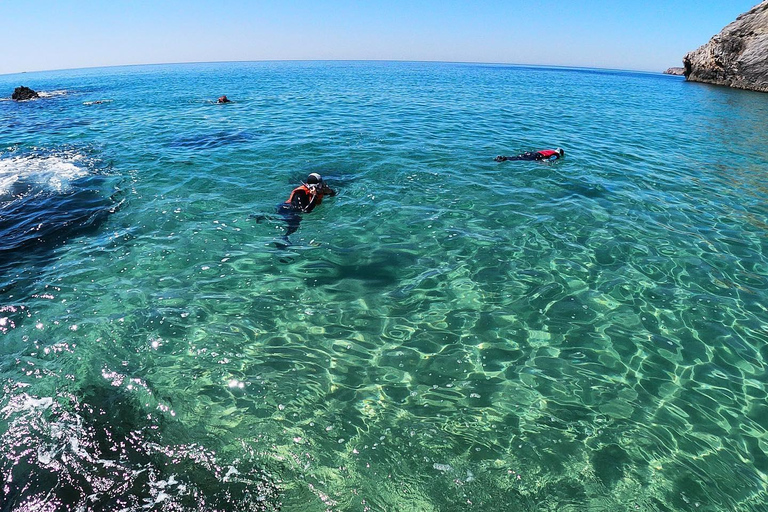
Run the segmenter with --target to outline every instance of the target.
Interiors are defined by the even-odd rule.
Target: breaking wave
[[[109,166],[75,149],[49,151],[37,149],[23,154],[0,154],[0,263],[4,254],[23,248],[53,244],[90,228],[95,228],[121,205],[118,178],[110,171]]]
[[[72,182],[77,179],[86,176],[91,172],[85,155],[70,150],[56,154],[34,153],[0,159],[0,201],[16,198],[38,192],[67,192],[71,187]]]

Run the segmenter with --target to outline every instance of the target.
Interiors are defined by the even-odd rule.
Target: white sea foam
[[[31,155],[0,159],[0,196],[9,194],[17,184],[23,184],[30,185],[36,188],[58,192],[66,191],[72,181],[88,174],[88,170],[85,164],[85,156],[78,154],[64,154],[47,156]]]
[[[66,90],[55,90],[53,91],[37,91],[38,95],[42,98],[45,98],[61,96],[65,95],[69,92]]]
[[[54,403],[52,397],[35,398],[25,393],[23,393],[14,397],[9,402],[0,412],[0,416],[7,419],[10,414],[25,411],[31,411],[50,408]]]

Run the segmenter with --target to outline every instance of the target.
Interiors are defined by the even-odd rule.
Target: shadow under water
[[[195,444],[167,445],[168,438],[185,437],[174,422],[177,435],[173,435],[160,414],[151,413],[121,386],[103,384],[91,386],[78,392],[79,397],[66,393],[53,397],[36,398],[19,389],[4,389],[1,416],[7,428],[0,437],[0,470],[5,476],[0,501],[1,510],[124,510],[220,510],[271,511],[280,509],[278,489],[266,472],[244,461],[223,462],[214,453]],[[133,382],[135,388],[146,384]]]
[[[111,215],[121,207],[125,200],[120,185],[121,177],[112,174],[110,168],[76,150],[54,151],[37,151],[31,152],[14,152],[0,156],[0,292],[14,299],[12,304],[0,305],[1,311],[17,318],[9,322],[15,325],[23,316],[24,307],[15,304],[28,294],[23,291],[39,270],[51,263],[56,248],[72,238],[95,233]],[[8,329],[7,321],[0,325],[0,333]]]

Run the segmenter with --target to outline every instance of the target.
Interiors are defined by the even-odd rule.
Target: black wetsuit
[[[301,213],[311,211],[307,209],[310,205],[310,198],[308,193],[302,189],[298,188],[292,192],[289,201],[282,203],[277,206],[277,212],[282,216],[286,223],[286,237],[298,230],[301,222]]]
[[[326,186],[320,191],[311,194],[308,186],[303,185],[293,190],[290,197],[286,202],[282,203],[277,206],[277,212],[282,216],[286,223],[286,238],[293,233],[298,230],[301,222],[301,213],[309,213],[321,202],[324,195],[334,196],[336,192]]]
[[[520,160],[529,161],[537,161],[555,159],[559,158],[560,156],[556,151],[550,150],[542,150],[544,151],[527,152],[514,156],[498,156],[494,159],[499,162]]]

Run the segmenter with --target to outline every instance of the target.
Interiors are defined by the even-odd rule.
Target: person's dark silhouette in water
[[[232,101],[228,99],[226,95],[223,95],[217,99],[217,103],[221,104],[224,103],[229,103]]]
[[[532,152],[527,152],[514,156],[497,156],[494,160],[498,162],[519,160],[532,161],[555,160],[564,156],[564,149],[558,148],[553,150],[549,149]]]
[[[288,199],[277,207],[277,211],[283,218],[286,222],[287,226],[284,238],[287,242],[287,237],[296,231],[299,227],[301,220],[301,214],[310,212],[322,202],[324,196],[333,196],[337,193],[327,185],[319,174],[315,173],[310,173],[306,182],[292,190]]]

